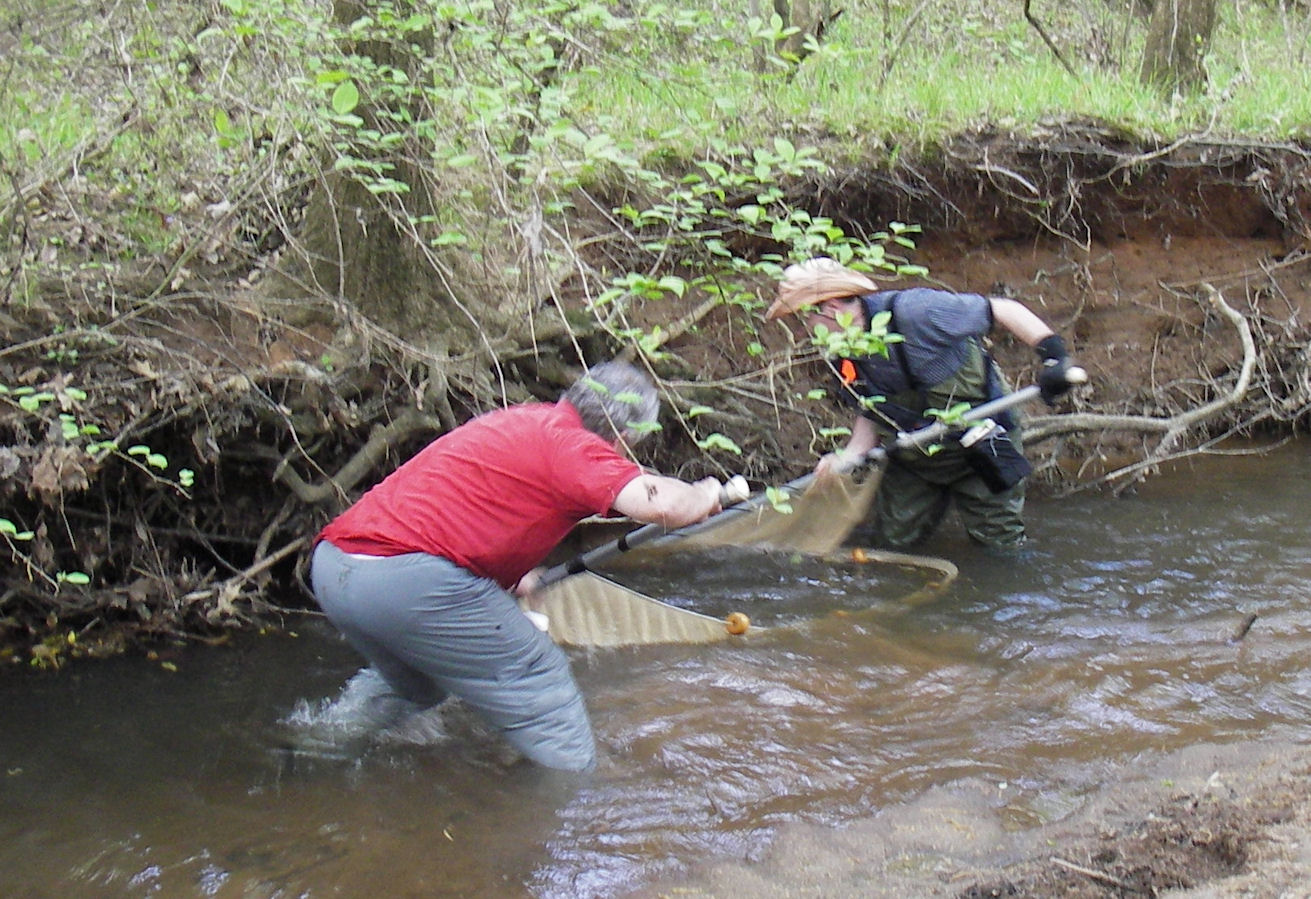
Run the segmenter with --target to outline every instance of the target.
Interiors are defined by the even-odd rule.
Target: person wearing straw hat
[[[720,512],[720,483],[712,477],[694,483],[645,472],[622,452],[645,433],[658,416],[658,394],[643,373],[627,363],[609,362],[591,367],[555,404],[529,403],[483,414],[434,440],[320,531],[310,567],[315,599],[332,622],[387,683],[392,707],[415,712],[455,695],[495,728],[524,756],[549,768],[578,771],[593,767],[596,755],[590,721],[565,654],[521,612],[514,595],[531,591],[541,562],[582,518],[614,513],[675,529]]]
[[[815,467],[817,478],[852,468],[887,439],[931,423],[928,410],[946,410],[964,401],[973,406],[1009,392],[983,341],[998,324],[1036,351],[1042,363],[1038,382],[1042,397],[1050,406],[1073,386],[1067,376],[1072,366],[1063,339],[1025,305],[1013,299],[924,288],[880,290],[870,277],[822,256],[786,267],[766,320],[796,313],[816,335],[869,332],[885,325],[891,335],[884,354],[842,356],[828,359],[844,401],[858,409],[847,445],[841,451],[823,455]],[[1026,536],[1023,518],[1025,478],[1031,469],[1022,453],[1018,424],[1010,414],[995,416],[991,425],[942,442],[931,451],[912,449],[891,451],[874,502],[873,536],[891,548],[905,548],[923,541],[935,531],[953,502],[970,539],[990,548],[1008,550],[1019,546]]]

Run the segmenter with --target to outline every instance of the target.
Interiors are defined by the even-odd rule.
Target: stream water
[[[1020,829],[1068,815],[1102,786],[1112,766],[1197,744],[1259,739],[1302,741],[1311,736],[1311,636],[1310,445],[1295,444],[1268,455],[1198,458],[1122,499],[1097,494],[1030,502],[1031,544],[1020,558],[993,557],[969,546],[953,520],[925,551],[956,561],[961,577],[930,601],[904,602],[922,576],[884,566],[820,565],[804,558],[717,553],[644,570],[636,587],[717,614],[737,608],[768,628],[738,642],[704,647],[671,646],[572,653],[601,746],[601,765],[591,776],[565,776],[514,763],[498,740],[451,706],[370,740],[346,725],[351,696],[337,697],[359,660],[321,621],[306,618],[293,635],[250,636],[228,647],[180,649],[160,659],[127,658],[75,665],[60,673],[0,672],[0,896],[11,897],[515,897],[620,897],[710,859],[760,857],[779,828],[793,822],[839,827],[960,781],[993,783],[1006,826]],[[1231,639],[1249,614],[1258,616],[1243,640]]]

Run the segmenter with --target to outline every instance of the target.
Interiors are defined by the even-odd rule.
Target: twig
[[[311,537],[303,536],[293,540],[275,552],[265,557],[222,583],[211,588],[191,592],[181,597],[185,603],[208,597],[221,595],[225,590],[229,590],[249,581],[289,555],[302,549],[308,545]]]
[[[881,93],[903,46],[909,38],[915,24],[928,6],[929,0],[922,0],[904,22],[892,49],[887,51],[879,78],[875,88],[875,93]]]
[[[1073,872],[1124,891],[1140,893],[1145,891],[1105,873],[1079,865],[1059,857],[1052,857],[1051,861],[1055,864]]]
[[[1228,642],[1232,644],[1235,644],[1243,640],[1259,616],[1255,613],[1249,613],[1244,619],[1231,637]]]
[[[1031,26],[1035,29],[1051,51],[1069,74],[1077,79],[1078,75],[1065,59],[1056,46],[1030,11],[1030,0],[1025,0],[1024,7],[1024,16]]]

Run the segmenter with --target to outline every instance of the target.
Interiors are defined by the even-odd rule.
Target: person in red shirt
[[[593,515],[617,514],[675,529],[720,512],[720,483],[712,477],[694,483],[645,472],[621,452],[640,438],[659,413],[655,388],[639,370],[622,362],[606,362],[590,368],[555,404],[529,403],[483,414],[436,439],[369,491],[321,531],[312,557],[311,578],[315,598],[328,617],[396,694],[418,710],[455,695],[501,733],[521,754],[546,767],[579,771],[594,767],[596,752],[589,719],[565,654],[521,612],[514,595],[527,595],[535,585],[546,556],[580,520]]]

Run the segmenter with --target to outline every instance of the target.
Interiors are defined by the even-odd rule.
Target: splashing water
[[[339,695],[313,702],[300,699],[282,722],[290,730],[291,750],[304,755],[345,759],[361,756],[372,746],[432,746],[451,738],[442,713],[446,703],[427,708],[398,696],[376,670],[367,667],[360,670],[347,681]]]

